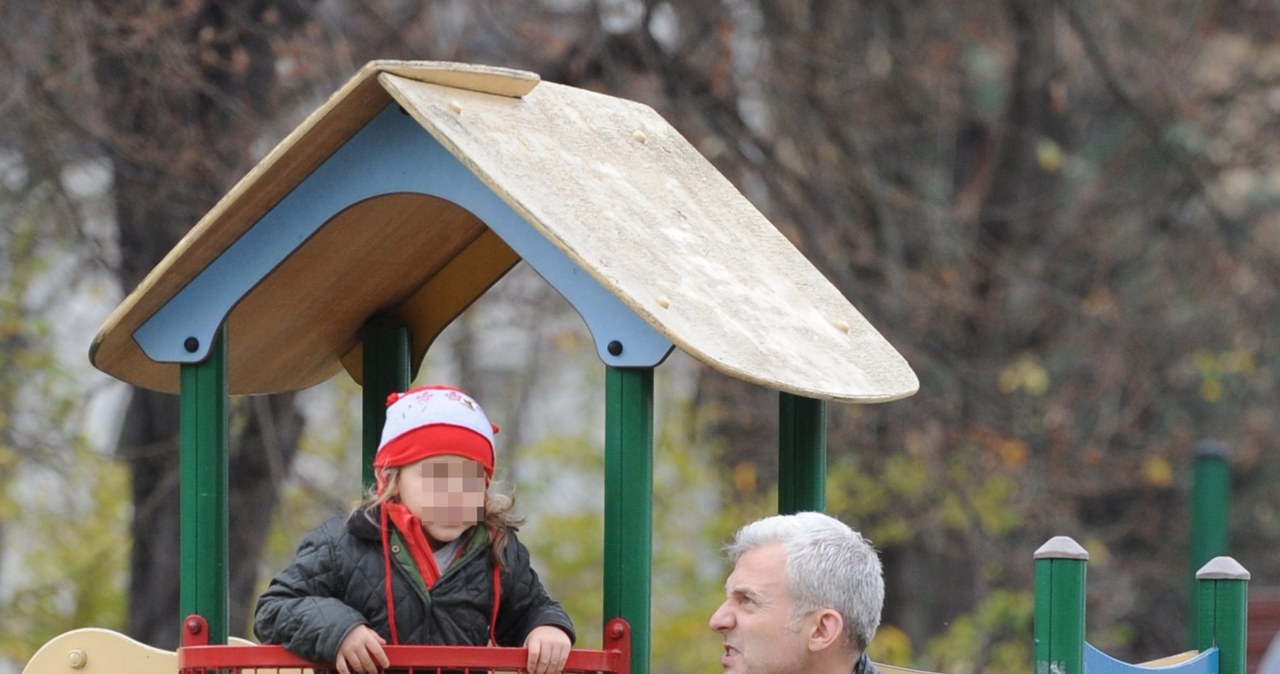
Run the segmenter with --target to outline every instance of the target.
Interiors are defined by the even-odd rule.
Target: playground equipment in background
[[[1189,531],[1188,570],[1190,585],[1188,614],[1192,619],[1189,623],[1188,642],[1193,648],[1197,642],[1195,615],[1199,612],[1196,572],[1212,558],[1228,554],[1230,549],[1229,532],[1229,514],[1231,501],[1229,451],[1226,445],[1214,439],[1204,439],[1196,445],[1193,463],[1190,506],[1191,522]],[[1263,586],[1250,593],[1247,612],[1248,632],[1245,674],[1280,674],[1280,588]]]
[[[1245,611],[1249,573],[1230,557],[1214,557],[1198,573],[1196,599],[1199,605],[1196,649],[1140,664],[1126,664],[1099,651],[1085,640],[1085,603],[1087,552],[1071,538],[1058,535],[1035,552],[1034,674],[1243,674],[1247,631]],[[237,674],[300,674],[307,671],[329,671],[324,664],[302,661],[278,646],[253,646],[242,640],[225,646],[209,645],[207,624],[196,616],[184,621],[184,645],[176,653],[150,648],[117,633],[94,629],[78,630],[61,636],[50,642],[33,658],[27,671],[42,674],[95,674],[117,669],[135,674],[206,674],[214,670]],[[515,672],[525,663],[524,649],[506,648],[400,646],[387,649],[394,668],[410,668],[423,674],[443,670]],[[630,672],[629,642],[626,623],[619,619],[606,625],[604,647],[600,650],[574,649],[567,672]],[[880,674],[932,674],[912,669],[877,663]]]
[[[379,61],[368,64],[245,176],[181,241],[108,318],[91,348],[90,359],[99,369],[137,386],[180,394],[180,620],[201,615],[210,649],[227,642],[227,398],[307,388],[345,369],[363,388],[363,483],[368,485],[388,393],[408,388],[426,352],[439,333],[520,260],[529,264],[582,315],[605,367],[604,618],[624,620],[632,673],[649,673],[653,447],[653,371],[676,345],[713,370],[779,391],[779,511],[825,509],[825,401],[877,404],[913,395],[919,382],[904,359],[821,273],[688,142],[652,109],[637,103],[547,82],[528,72],[448,63]]]
[[[1106,655],[1085,642],[1085,602],[1087,551],[1072,539],[1058,535],[1036,550],[1034,641],[1035,674],[1148,674],[1154,669],[1166,674],[1244,674],[1247,636],[1247,585],[1250,574],[1231,557],[1214,557],[1197,572],[1194,651],[1139,665],[1127,664]]]
[[[1188,595],[1188,645],[1195,648],[1197,641],[1197,615],[1199,608],[1197,593],[1197,572],[1213,558],[1229,554],[1229,519],[1230,477],[1227,448],[1222,442],[1205,438],[1196,444],[1192,467],[1188,561],[1189,590]]]

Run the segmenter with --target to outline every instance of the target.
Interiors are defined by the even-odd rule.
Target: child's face
[[[482,520],[486,488],[486,477],[483,467],[475,461],[455,455],[440,455],[427,458],[404,467],[399,474],[399,496],[402,503],[420,519],[427,534],[436,541],[446,543],[456,539],[469,528]]]

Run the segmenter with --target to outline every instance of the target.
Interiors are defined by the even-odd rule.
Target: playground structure
[[[1223,556],[1213,558],[1198,571],[1195,597],[1197,612],[1193,614],[1194,650],[1140,665],[1124,663],[1107,655],[1085,642],[1085,603],[1087,551],[1072,539],[1058,535],[1036,550],[1034,640],[1035,674],[1138,674],[1155,670],[1168,674],[1244,674],[1247,630],[1246,623],[1248,572],[1232,558]]]
[[[1229,515],[1231,496],[1228,448],[1219,441],[1207,439],[1197,444],[1193,463],[1191,493],[1191,519],[1189,549],[1191,584],[1189,615],[1195,616],[1199,610],[1195,578],[1196,570],[1215,556],[1226,555],[1229,551]],[[1275,674],[1280,666],[1280,588],[1262,586],[1250,592],[1247,614],[1248,627],[1245,671],[1249,674]],[[1189,642],[1194,647],[1197,638],[1195,622],[1190,625]]]
[[[202,672],[209,669],[292,670],[313,668],[276,647],[229,643],[227,617],[227,397],[307,388],[344,370],[363,386],[363,477],[367,486],[389,392],[407,389],[428,349],[440,332],[519,261],[527,262],[582,315],[605,367],[604,649],[572,652],[572,671],[649,673],[654,371],[675,346],[722,373],[779,391],[779,512],[825,509],[825,403],[881,403],[913,395],[919,382],[904,359],[829,282],[717,171],[658,114],[644,105],[546,82],[523,71],[440,63],[386,61],[368,64],[270,153],[207,214],[106,321],[90,352],[94,366],[131,384],[181,395],[181,616],[185,644],[175,655],[90,629],[70,632],[52,640],[28,663],[27,674],[109,672]],[[396,667],[515,671],[524,649],[403,646],[389,652]],[[1037,674],[1086,674],[1071,642],[1055,633],[1045,641],[1060,645],[1042,655],[1037,561]],[[1244,674],[1222,666],[1236,661],[1222,655],[1206,674]],[[1083,559],[1069,558],[1079,565],[1080,635],[1083,631]],[[1206,642],[1223,648],[1216,617]],[[1048,605],[1066,604],[1055,579]]]

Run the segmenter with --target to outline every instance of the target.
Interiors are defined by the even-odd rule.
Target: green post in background
[[[180,609],[179,622],[192,614],[199,614],[208,621],[210,644],[225,644],[228,636],[228,514],[227,443],[228,437],[227,348],[223,330],[218,330],[205,362],[180,365]]]
[[[1083,660],[1085,637],[1085,588],[1088,554],[1073,538],[1058,536],[1049,540],[1035,552],[1035,583],[1034,646],[1035,674],[1083,674]]]
[[[1229,473],[1228,452],[1224,444],[1214,440],[1204,440],[1197,444],[1193,466],[1191,496],[1191,518],[1189,548],[1189,608],[1188,621],[1190,646],[1196,648],[1198,617],[1198,584],[1196,578],[1197,571],[1215,557],[1228,554],[1230,479]]]
[[[653,433],[653,368],[624,368],[606,367],[605,499],[603,604],[604,622],[616,617],[624,618],[631,626],[632,674],[648,674],[650,662],[650,608],[652,537]]]
[[[375,483],[372,462],[378,448],[386,414],[386,401],[390,393],[407,390],[410,382],[409,345],[409,332],[404,326],[380,320],[373,320],[365,326],[362,335],[362,365],[363,369],[362,386],[362,488],[365,492]]]
[[[785,514],[806,511],[822,512],[825,508],[826,448],[826,406],[824,401],[780,392],[779,405],[779,452],[778,513]]]
[[[1197,650],[1203,650],[1216,645],[1219,649],[1219,674],[1246,674],[1247,624],[1247,586],[1251,574],[1232,557],[1219,556],[1209,561],[1197,573],[1197,615],[1196,627],[1197,637],[1194,645]]]

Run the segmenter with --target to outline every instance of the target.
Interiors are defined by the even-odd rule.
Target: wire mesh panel
[[[250,645],[209,645],[207,623],[199,616],[191,616],[184,623],[182,647],[177,650],[179,674],[338,674],[333,664],[311,662],[295,656],[280,646]],[[527,650],[523,648],[456,646],[401,646],[385,646],[390,665],[387,670],[409,674],[471,674],[517,672],[524,671],[527,663]],[[605,626],[603,649],[572,649],[563,672],[576,674],[597,673],[630,674],[630,628],[624,620],[614,618]]]

